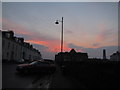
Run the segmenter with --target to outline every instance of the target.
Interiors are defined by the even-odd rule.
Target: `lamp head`
[[[58,20],[54,22],[56,23],[54,24],[59,24]]]

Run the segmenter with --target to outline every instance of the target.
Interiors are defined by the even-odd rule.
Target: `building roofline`
[[[24,45],[22,46],[25,47],[31,50],[34,50],[35,52],[40,53],[40,51],[35,48],[33,48],[33,44],[31,49],[31,45],[31,44],[27,42],[24,42],[24,38],[22,37],[18,37],[14,36],[14,32],[11,30],[7,30],[9,31],[5,30],[5,31],[1,30],[3,35],[4,32],[5,33],[9,33],[9,32],[13,33],[13,38],[7,38],[6,36],[2,35],[2,37],[3,37],[10,40],[20,45]],[[22,39],[23,39],[23,43],[21,42],[16,42],[15,39],[15,38]],[[30,47],[28,47],[23,44],[28,43],[30,46]]]

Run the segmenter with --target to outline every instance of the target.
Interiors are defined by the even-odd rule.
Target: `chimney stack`
[[[106,58],[106,51],[107,50],[103,49],[103,57],[104,61]]]

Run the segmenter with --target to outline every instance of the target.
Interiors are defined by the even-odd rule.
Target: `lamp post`
[[[60,21],[62,23],[62,27],[61,36],[61,52],[63,52],[63,18],[62,16],[62,20],[57,20],[56,19],[55,24],[59,24]]]

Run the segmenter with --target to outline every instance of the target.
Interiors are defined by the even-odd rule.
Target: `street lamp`
[[[62,16],[62,20],[57,20],[56,19],[55,24],[59,24],[60,21],[62,23],[62,27],[61,36],[61,52],[63,52],[63,18]]]

